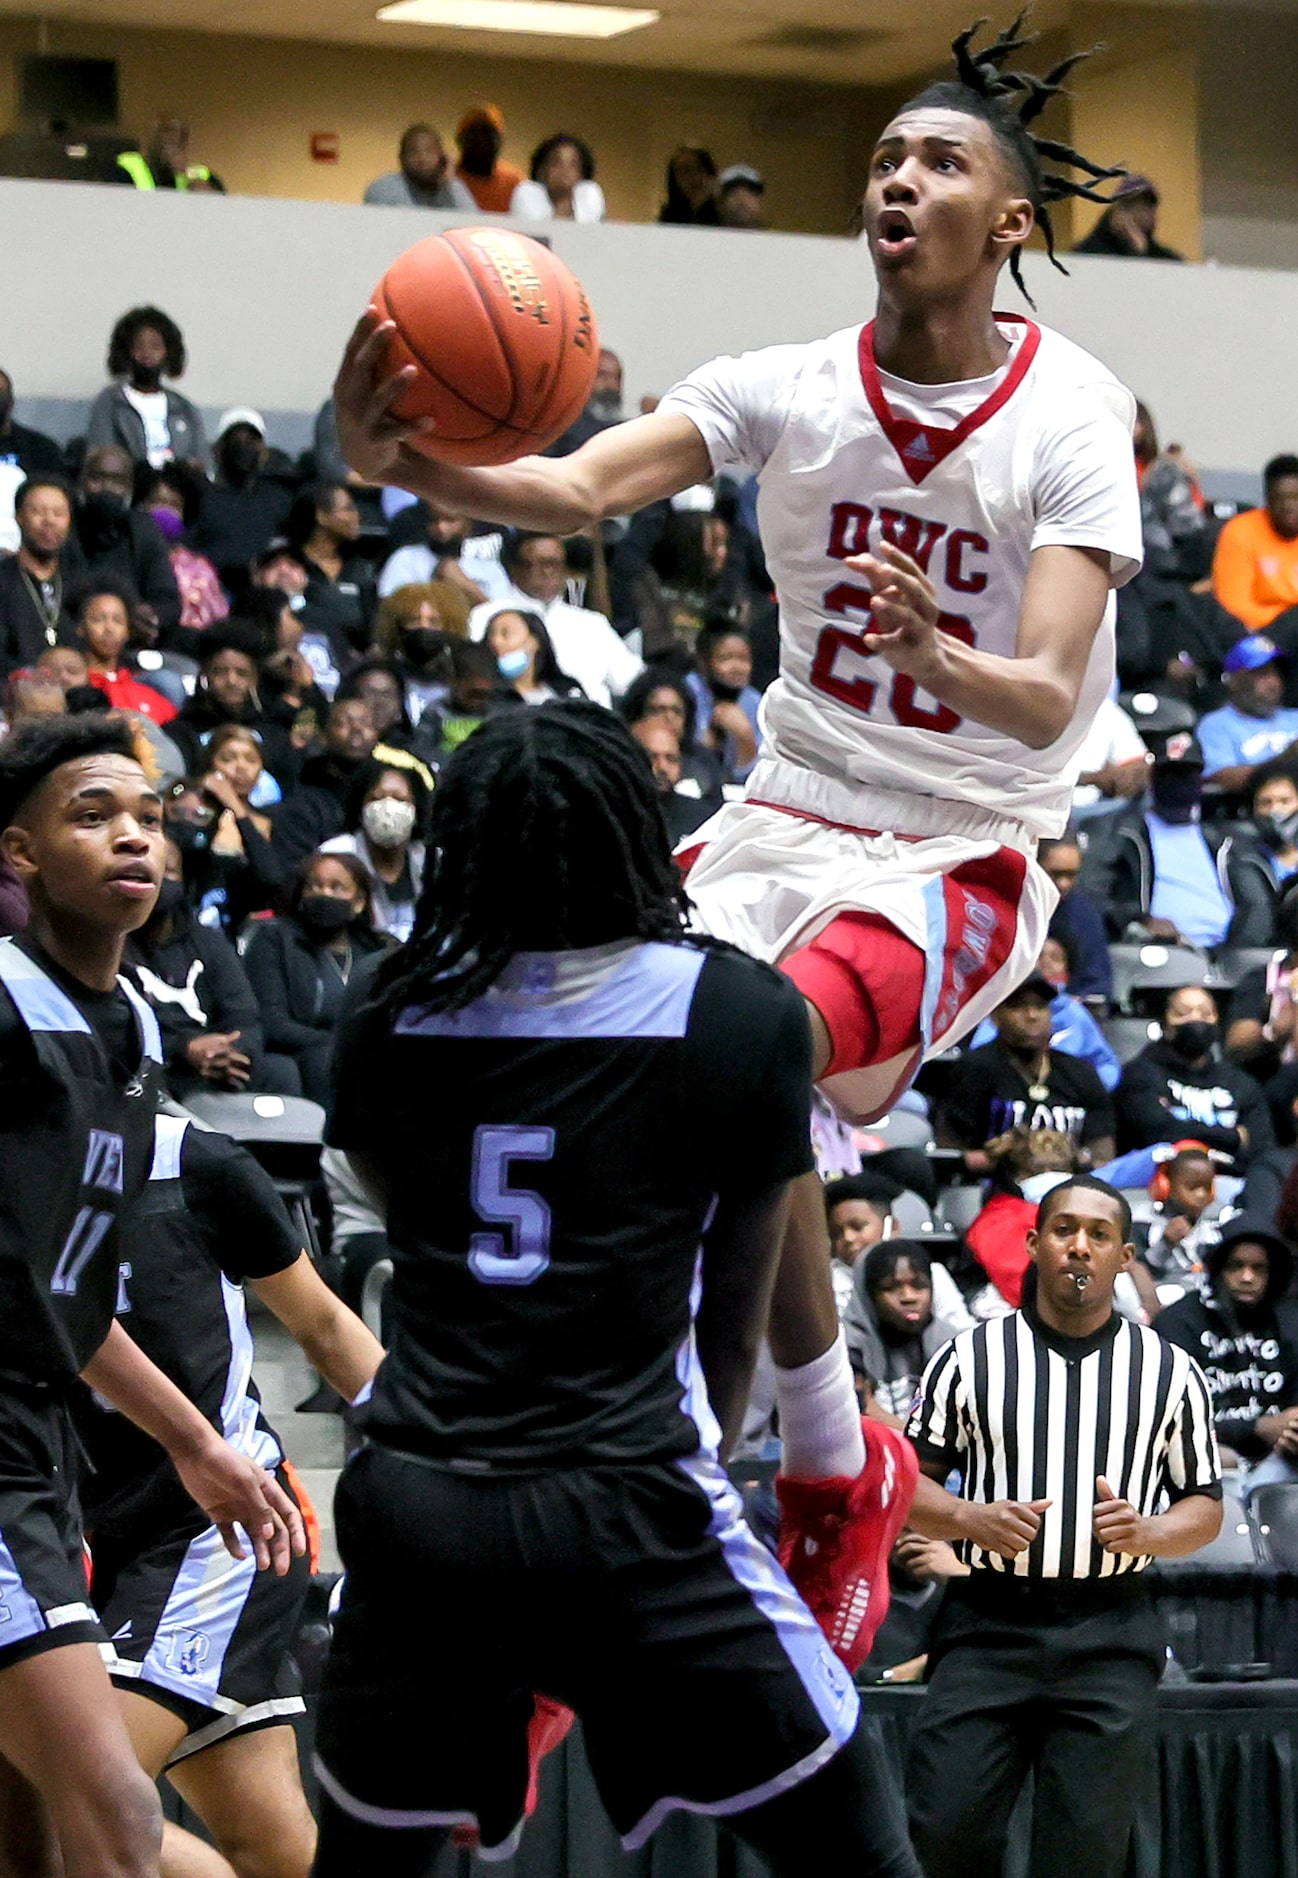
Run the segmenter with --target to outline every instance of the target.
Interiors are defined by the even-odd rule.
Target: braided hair
[[[463,1009],[490,988],[515,953],[589,947],[629,938],[681,942],[687,905],[647,758],[617,715],[585,700],[504,713],[488,720],[458,749],[439,781],[430,818],[427,872],[411,940],[379,968],[372,1004],[393,1014],[412,1001],[432,1011]]]
[[[1096,47],[1066,57],[1041,77],[1007,68],[1009,59],[1040,36],[1023,32],[1026,9],[988,45],[976,51],[972,43],[987,21],[981,18],[960,33],[952,43],[957,78],[933,83],[902,108],[906,111],[922,106],[955,110],[986,122],[1017,172],[1044,237],[1049,260],[1060,272],[1067,272],[1057,257],[1049,204],[1066,199],[1082,199],[1107,205],[1112,199],[1098,186],[1127,174],[1122,166],[1104,167],[1094,163],[1069,146],[1028,130],[1050,101],[1065,90],[1064,81],[1073,68],[1102,48]],[[1010,260],[1011,275],[1030,305],[1034,305],[1023,281],[1020,250],[1016,248]],[[1083,181],[1044,168],[1042,159],[1082,173]]]

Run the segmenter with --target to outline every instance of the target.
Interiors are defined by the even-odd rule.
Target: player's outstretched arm
[[[371,307],[354,330],[333,388],[343,460],[369,484],[399,486],[445,510],[500,524],[571,535],[610,515],[626,514],[712,477],[711,460],[697,427],[681,414],[652,414],[606,430],[566,458],[530,457],[500,468],[462,469],[437,463],[411,446],[431,426],[397,418],[391,409],[416,372],[413,366],[391,375],[385,367],[387,337],[395,328]]]
[[[254,1292],[288,1330],[318,1372],[347,1402],[353,1402],[365,1385],[372,1380],[385,1355],[382,1346],[359,1317],[327,1287],[304,1250],[294,1265],[272,1276],[250,1282]]]
[[[695,1326],[696,1342],[712,1408],[722,1428],[722,1459],[728,1457],[740,1435],[759,1347],[767,1325],[777,1266],[786,1228],[794,1182],[782,1182],[739,1201],[722,1200],[703,1244],[702,1297]]]
[[[293,1554],[305,1554],[306,1540],[300,1512],[269,1473],[226,1443],[193,1405],[115,1321],[103,1345],[82,1371],[83,1380],[159,1442],[170,1456],[185,1487],[219,1529],[228,1551],[237,1559],[245,1556],[236,1528],[242,1527],[251,1541],[259,1570],[272,1566],[281,1577],[288,1571]]]
[[[865,647],[883,657],[892,668],[913,678],[919,687],[960,714],[1033,749],[1044,749],[1057,740],[1074,716],[1094,640],[1103,618],[1109,590],[1108,555],[1096,549],[1051,545],[1037,549],[1032,555],[1022,597],[1015,654],[1009,658],[972,648],[940,629],[941,610],[934,586],[912,558],[885,542],[878,557],[865,554],[846,563],[867,578],[873,588],[872,623],[864,638]]]

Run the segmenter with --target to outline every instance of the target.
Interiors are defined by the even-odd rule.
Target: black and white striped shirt
[[[1072,1579],[1108,1576],[1144,1569],[1149,1559],[1103,1552],[1091,1533],[1098,1475],[1146,1517],[1164,1503],[1196,1492],[1220,1497],[1220,1469],[1209,1391],[1201,1371],[1186,1353],[1154,1332],[1115,1315],[1089,1339],[1065,1338],[1021,1310],[957,1334],[928,1364],[907,1430],[923,1461],[943,1463],[963,1474],[962,1496],[972,1502],[1052,1500],[1035,1541],[1011,1561],[967,1541],[957,1548],[972,1568],[1029,1578]]]

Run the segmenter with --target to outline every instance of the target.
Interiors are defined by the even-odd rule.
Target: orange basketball
[[[392,264],[374,292],[374,305],[397,326],[389,341],[388,364],[391,371],[412,363],[419,371],[393,407],[398,417],[433,419],[436,431],[416,440],[416,448],[446,463],[473,466],[500,465],[544,448],[572,424],[587,403],[596,371],[599,343],[595,318],[580,283],[547,246],[502,228],[453,229],[420,241]]]

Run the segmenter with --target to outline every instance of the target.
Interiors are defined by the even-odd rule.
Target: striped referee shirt
[[[1098,1475],[1143,1515],[1154,1515],[1163,1504],[1196,1492],[1220,1498],[1220,1467],[1209,1391],[1201,1371],[1187,1353],[1150,1330],[1116,1315],[1089,1338],[1073,1339],[1052,1331],[1029,1307],[961,1332],[929,1362],[906,1430],[924,1462],[939,1463],[963,1474],[962,1498],[971,1502],[1051,1500],[1033,1543],[1011,1561],[966,1540],[956,1548],[973,1569],[1038,1579],[1096,1578],[1142,1570],[1150,1558],[1104,1552],[1092,1534]]]

